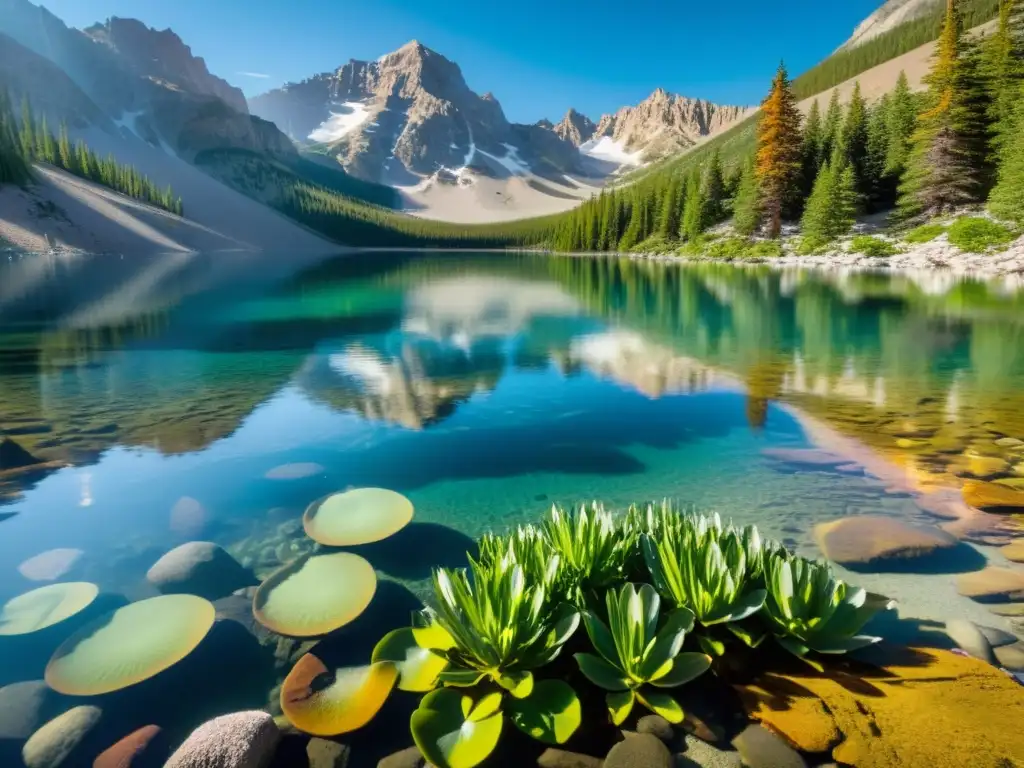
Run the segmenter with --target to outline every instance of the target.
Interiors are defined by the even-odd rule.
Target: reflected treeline
[[[646,339],[734,374],[745,382],[751,402],[747,407],[752,425],[763,420],[767,401],[780,398],[798,404],[879,447],[892,452],[925,474],[956,470],[955,455],[965,451],[994,452],[990,444],[1002,437],[1024,437],[1024,292],[1005,285],[956,280],[941,275],[895,276],[873,273],[815,273],[709,264],[677,266],[627,259],[552,260],[551,273],[591,311],[642,334]],[[938,443],[954,463],[934,454]]]

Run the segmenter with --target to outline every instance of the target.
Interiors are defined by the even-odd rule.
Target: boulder
[[[777,736],[758,723],[749,726],[733,739],[733,745],[739,753],[745,766],[752,768],[806,768],[806,763],[798,753]]]
[[[50,689],[42,679],[11,684],[0,688],[0,741],[11,741],[24,742],[46,722],[58,714],[64,697]]]
[[[985,635],[978,626],[971,622],[963,619],[954,619],[946,622],[945,629],[947,634],[959,648],[976,658],[992,665],[999,666],[993,651],[992,646]]]
[[[350,748],[346,745],[320,738],[313,738],[305,745],[309,768],[346,768],[349,760]]]
[[[658,738],[667,744],[672,742],[674,738],[674,732],[671,724],[664,718],[658,715],[652,714],[643,716],[637,721],[636,732],[643,734],[649,734]]]
[[[391,754],[380,760],[377,768],[422,768],[427,764],[420,750],[415,745],[407,748]]]
[[[656,737],[649,734],[639,734],[628,738],[612,747],[604,762],[604,768],[673,768],[673,758],[671,753],[662,741]]]
[[[1024,642],[1017,642],[1011,645],[1008,645],[995,648],[994,652],[1000,666],[1012,672],[1020,672],[1024,671]]]
[[[945,550],[950,550],[960,545],[956,537],[936,527],[906,523],[894,518],[874,515],[860,515],[817,525],[814,529],[814,536],[824,555],[830,560],[852,569],[883,569],[887,566],[937,555],[941,557]]]
[[[1019,726],[1024,719],[1024,692],[1013,679],[1000,670],[971,657],[937,649],[909,649],[881,646],[861,657],[876,660],[876,664],[834,660],[821,675],[811,670],[785,675],[764,675],[741,695],[751,715],[799,749],[810,752],[821,745],[819,734],[835,728],[843,739],[831,749],[834,762],[866,768],[889,768],[893,766],[928,766],[932,768],[1011,765],[1024,750],[1024,733]],[[820,707],[801,706],[802,717],[792,716],[786,707],[806,699],[818,700]],[[756,708],[750,708],[750,696],[760,699]]]
[[[741,768],[742,759],[739,753],[735,751],[725,751],[705,742],[694,736],[688,734],[685,739],[686,749],[684,753],[676,756],[676,768]]]
[[[222,716],[209,721],[196,729],[174,753],[163,768],[265,768],[272,760],[281,735],[273,719],[268,713],[260,711],[247,711]]]
[[[552,747],[543,751],[536,761],[537,768],[602,768],[602,759],[585,754],[572,752]]]
[[[172,550],[159,559],[148,571],[146,578],[164,594],[193,594],[212,600],[229,595],[235,591],[255,583],[254,577],[248,572],[224,550],[213,542],[189,542]]]
[[[28,739],[22,750],[22,757],[26,768],[71,768],[90,764],[98,751],[95,747],[95,732],[102,718],[102,711],[96,706],[78,706],[64,713],[45,724]]]
[[[958,592],[962,595],[980,602],[1006,602],[1015,600],[1024,599],[1024,570],[997,567],[989,566],[979,571],[960,575],[956,582]]]
[[[93,768],[149,768],[153,766],[161,766],[169,750],[162,729],[155,725],[149,725],[135,731],[121,739],[98,756],[93,763]]]
[[[977,481],[968,481],[964,483],[962,491],[966,503],[975,508],[986,512],[999,513],[1017,513],[1024,512],[1024,490],[1019,490],[999,484]]]

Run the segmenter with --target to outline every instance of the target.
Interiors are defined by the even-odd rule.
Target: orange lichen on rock
[[[888,660],[877,667],[845,660],[828,666],[822,675],[812,670],[786,675],[765,675],[739,691],[751,715],[801,749],[816,753],[833,746],[833,760],[860,768],[962,768],[994,768],[1011,765],[1024,754],[1024,689],[1006,674],[982,662],[942,650],[889,648],[877,652]]]

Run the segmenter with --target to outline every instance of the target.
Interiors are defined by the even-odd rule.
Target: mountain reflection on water
[[[145,571],[159,555],[188,538],[214,539],[261,573],[279,564],[261,543],[320,495],[350,486],[381,485],[410,495],[423,525],[433,525],[443,541],[417,565],[393,568],[395,578],[421,580],[468,537],[537,517],[548,505],[597,498],[616,504],[671,497],[717,508],[742,522],[755,521],[802,552],[818,554],[809,532],[815,522],[862,510],[918,519],[922,513],[907,495],[883,493],[894,481],[777,470],[760,453],[769,446],[809,446],[806,416],[871,447],[899,467],[908,491],[958,485],[976,454],[1004,461],[1003,475],[1024,475],[1024,460],[1011,444],[1024,433],[1024,294],[1007,285],[866,273],[819,274],[705,264],[674,266],[621,259],[586,259],[504,254],[367,254],[309,262],[234,254],[180,255],[149,259],[26,256],[0,265],[0,432],[6,439],[0,483],[0,598],[32,586],[17,567],[39,553],[62,548],[81,551],[65,572],[132,595],[146,594]]]

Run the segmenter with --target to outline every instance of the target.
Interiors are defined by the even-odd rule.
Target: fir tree
[[[706,201],[700,178],[699,173],[692,173],[688,179],[686,193],[686,202],[683,216],[681,233],[682,239],[690,241],[697,240],[707,227],[706,210]]]
[[[22,149],[12,102],[6,88],[0,90],[0,183],[23,184],[30,179],[29,165]]]
[[[1013,130],[1016,125],[1016,105],[1021,95],[1021,83],[1024,79],[1024,0],[1000,0],[997,30],[983,43],[981,65],[989,95],[989,117],[992,127],[992,141],[997,151],[1013,139]]]
[[[27,96],[22,99],[21,114],[21,123],[20,140],[23,156],[30,161],[36,158],[35,122],[30,102]]]
[[[996,216],[1024,225],[1024,87],[1019,90],[1019,99],[1008,134],[1012,139],[1002,147],[997,182],[989,197],[989,208]]]
[[[899,208],[904,217],[936,215],[977,200],[983,187],[982,176],[985,170],[972,164],[975,125],[970,124],[973,110],[967,108],[963,91],[962,26],[956,0],[947,0],[946,16],[931,69],[925,80],[929,87],[925,111],[920,114],[911,141],[912,145],[900,186]]]
[[[917,101],[911,91],[905,72],[901,71],[895,88],[891,95],[887,120],[887,146],[885,162],[885,174],[892,179],[898,180],[904,172],[911,147],[911,139],[916,126],[918,110]]]
[[[668,185],[666,195],[661,208],[658,229],[659,236],[667,241],[675,239],[680,227],[680,182],[678,178],[674,178]]]
[[[855,176],[850,166],[845,164],[838,151],[832,162],[822,166],[807,204],[801,223],[802,235],[812,240],[828,242],[848,233],[855,220],[856,196]]]
[[[802,163],[803,193],[805,197],[810,194],[819,170],[822,158],[822,149],[825,137],[819,102],[816,98],[811,107],[804,129],[802,147]]]
[[[74,158],[74,154],[69,137],[67,123],[62,121],[58,142],[58,160],[61,167],[73,173],[76,172]]]
[[[868,120],[867,107],[862,95],[859,81],[856,81],[840,135],[840,150],[843,156],[845,166],[850,168],[855,178],[858,196],[862,199],[866,199],[870,192],[870,181],[867,170]]]
[[[713,226],[722,222],[726,217],[726,187],[722,167],[720,153],[717,149],[712,155],[704,183],[705,213],[704,211],[705,226]]]
[[[733,227],[740,236],[751,236],[757,231],[761,221],[762,215],[760,204],[760,192],[753,158],[743,164],[742,171],[732,205],[733,211]]]
[[[785,67],[781,63],[772,84],[771,91],[762,104],[762,112],[757,131],[756,173],[760,190],[762,211],[767,221],[767,235],[776,239],[781,233],[783,215],[799,196],[801,165],[801,151],[800,116]]]
[[[818,167],[831,158],[840,139],[843,118],[838,89],[833,89],[822,129],[822,138],[820,152],[817,163]]]
[[[889,143],[888,125],[891,108],[891,97],[886,93],[870,111],[868,122],[865,173],[867,184],[865,204],[868,211],[876,211],[889,208],[895,203],[895,183],[886,173],[886,162]]]

